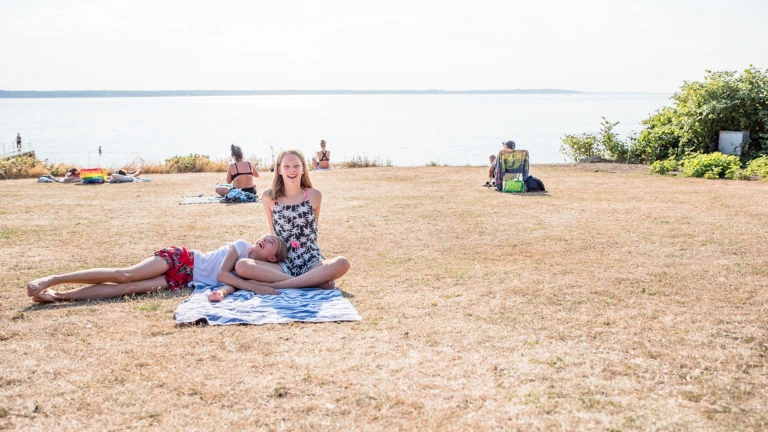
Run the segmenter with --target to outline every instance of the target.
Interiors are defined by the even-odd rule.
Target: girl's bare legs
[[[287,288],[319,287],[325,289],[335,289],[335,279],[330,279],[311,285],[295,285],[295,277],[285,274],[279,264],[253,260],[254,259],[240,259],[235,266],[235,270],[238,275],[243,278],[254,282],[259,285],[268,286],[270,283],[283,282],[290,286],[283,287]],[[323,263],[317,263],[313,268],[320,266]],[[347,272],[345,271],[338,277]]]
[[[53,286],[67,283],[80,284],[101,284],[105,283],[124,284],[130,282],[147,280],[160,276],[170,268],[162,257],[152,256],[133,266],[125,268],[99,268],[74,272],[61,275],[52,275],[34,280],[27,284],[27,290],[28,296],[34,296],[46,289]]]
[[[314,287],[320,287],[327,288],[324,285],[330,281],[334,281],[344,275],[349,269],[351,264],[345,257],[341,256],[335,258],[322,261],[314,265],[310,271],[299,276],[294,277],[282,281],[268,283],[256,282],[261,285],[276,289]],[[332,288],[336,285],[334,284],[328,288]]]
[[[37,302],[48,302],[116,297],[133,294],[139,294],[158,291],[170,287],[163,276],[158,276],[154,278],[118,284],[100,284],[83,287],[67,291],[57,291],[52,288],[46,288],[33,297],[33,300]]]
[[[221,196],[225,196],[229,193],[231,189],[228,187],[222,186],[220,186],[216,188],[216,193]]]

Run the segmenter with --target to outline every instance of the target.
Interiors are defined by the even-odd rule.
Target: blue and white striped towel
[[[340,290],[306,289],[280,289],[281,295],[256,295],[247,291],[239,290],[228,296],[219,304],[208,301],[208,296],[213,290],[221,288],[197,284],[194,293],[186,300],[179,305],[174,315],[177,324],[204,321],[211,325],[288,323],[292,321],[315,322],[348,321],[361,321],[361,318],[348,299],[344,298]]]

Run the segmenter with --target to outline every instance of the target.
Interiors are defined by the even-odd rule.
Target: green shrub
[[[381,167],[393,167],[391,160],[387,160],[376,157],[371,157],[364,155],[356,155],[350,159],[342,162],[338,165],[342,168],[358,168]]]
[[[768,156],[763,155],[762,157],[754,159],[747,164],[745,171],[748,176],[757,176],[764,180],[768,180]]]
[[[750,132],[750,140],[743,155],[744,162],[768,154],[768,70],[761,70],[751,66],[740,74],[725,71],[717,72],[707,71],[707,75],[702,82],[685,82],[681,88],[672,98],[674,104],[661,109],[643,121],[644,128],[637,138],[637,149],[643,156],[639,159],[647,162],[652,162],[673,156],[679,159],[691,154],[700,153],[708,153],[716,149],[720,131],[729,130]]]
[[[583,134],[579,135],[566,135],[561,139],[562,143],[559,151],[572,161],[577,162],[585,158],[594,157],[604,158],[605,154],[604,149],[600,146],[596,136],[593,134]]]
[[[0,159],[0,180],[38,177],[48,173],[47,166],[34,155],[25,155],[23,156],[17,156],[6,159]]]
[[[560,152],[575,162],[594,157],[619,162],[635,162],[639,161],[638,156],[640,153],[636,147],[637,139],[634,137],[630,137],[627,142],[620,139],[613,129],[619,122],[612,123],[602,116],[600,133],[594,134],[566,135],[561,139],[562,143],[560,148]]]
[[[215,162],[210,159],[209,156],[196,154],[192,154],[185,156],[175,156],[165,160],[165,168],[166,172],[173,173],[210,172],[217,172],[226,171],[228,164],[224,161]]]
[[[685,177],[693,177],[713,179],[721,178],[734,179],[739,179],[744,178],[741,168],[741,163],[739,157],[715,152],[715,153],[691,155],[681,160],[682,172]]]
[[[601,130],[598,136],[598,141],[605,150],[605,152],[607,159],[619,162],[628,162],[629,149],[628,145],[617,136],[613,131],[613,128],[620,122],[612,123],[603,117],[602,116]]]
[[[665,160],[659,160],[651,164],[649,172],[656,174],[667,174],[674,171],[677,171],[679,167],[678,161],[672,157]]]

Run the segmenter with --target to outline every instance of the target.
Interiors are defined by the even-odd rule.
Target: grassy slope
[[[451,167],[344,170],[311,174],[324,195],[319,242],[326,256],[346,255],[354,264],[342,285],[365,320],[360,323],[303,324],[223,327],[175,327],[171,314],[184,295],[164,295],[33,307],[22,288],[28,280],[45,274],[93,267],[131,265],[158,248],[176,244],[206,250],[238,238],[252,239],[268,230],[261,205],[178,205],[179,196],[211,192],[222,174],[154,175],[151,183],[87,187],[20,180],[0,182],[0,400],[0,427],[68,430],[160,427],[164,429],[359,429],[458,429],[499,427],[601,429],[767,429],[768,325],[768,182],[710,181],[645,175],[639,172],[593,172],[590,167],[542,166],[532,169],[551,191],[549,196],[498,194],[479,188],[486,168]],[[269,179],[262,177],[256,186],[263,191]]]

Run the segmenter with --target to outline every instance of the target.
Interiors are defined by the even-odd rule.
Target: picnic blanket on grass
[[[179,205],[198,204],[221,203],[223,198],[222,196],[182,196],[182,201]]]
[[[190,297],[179,305],[174,314],[177,324],[204,322],[211,325],[251,324],[258,325],[264,324],[283,323],[295,321],[310,322],[361,321],[361,318],[348,299],[344,298],[340,290],[305,289],[280,289],[281,295],[256,295],[248,291],[240,290],[224,298],[223,302],[215,303],[208,301],[208,295],[220,286],[214,287],[195,283],[195,291]]]

